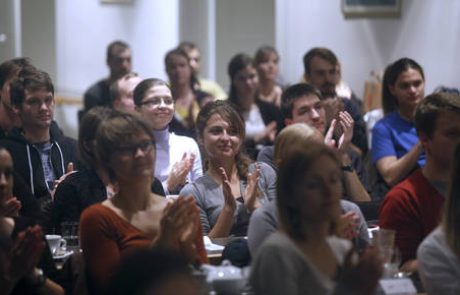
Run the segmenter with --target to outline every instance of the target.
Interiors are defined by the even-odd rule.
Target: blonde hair
[[[308,125],[304,123],[295,123],[283,129],[277,136],[275,141],[274,152],[274,162],[276,166],[279,166],[282,160],[282,158],[292,150],[301,148],[307,145],[311,142],[318,142],[318,139],[322,137],[321,133],[315,128]]]

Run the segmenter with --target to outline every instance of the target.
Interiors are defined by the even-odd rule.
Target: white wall
[[[105,63],[107,45],[114,40],[119,39],[131,44],[133,52],[133,69],[142,77],[156,77],[165,78],[163,58],[167,51],[177,45],[178,39],[178,0],[132,0],[133,4],[104,4],[99,0],[60,0],[56,2],[57,60],[57,84],[59,93],[70,95],[81,95],[92,83],[108,75],[108,69]]]
[[[343,69],[344,78],[359,96],[363,96],[363,85],[372,70],[383,70],[387,64],[401,57],[406,56],[413,58],[424,67],[426,76],[426,93],[430,92],[437,86],[441,84],[451,86],[460,87],[460,57],[459,53],[460,43],[460,0],[429,1],[404,0],[400,19],[361,19],[345,20],[341,12],[341,0],[277,0],[276,7],[276,43],[282,57],[281,64],[281,71],[286,80],[293,82],[297,81],[303,72],[302,58],[306,51],[315,46],[324,46],[333,50],[341,61]]]

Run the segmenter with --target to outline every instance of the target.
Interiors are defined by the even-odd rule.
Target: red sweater
[[[402,263],[416,258],[416,252],[418,247],[423,240],[439,223],[441,216],[441,210],[444,203],[445,199],[431,184],[425,177],[420,168],[406,179],[391,189],[385,197],[380,209],[379,220],[379,227],[387,229],[392,229],[396,230],[395,245],[401,252]]]
[[[121,258],[139,249],[148,249],[152,243],[152,239],[147,236],[140,230],[124,219],[119,216],[109,208],[101,204],[95,204],[84,211],[80,220],[80,239],[88,273],[92,288],[102,293],[107,288],[111,278]],[[201,263],[207,263],[207,258],[206,251],[204,247],[203,239],[201,231],[196,233],[195,246],[199,254]],[[199,218],[196,223],[200,223]]]

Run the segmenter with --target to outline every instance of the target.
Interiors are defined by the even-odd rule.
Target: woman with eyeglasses
[[[162,182],[164,190],[168,194],[177,194],[184,185],[188,182],[192,182],[199,178],[202,174],[201,155],[197,144],[193,138],[177,135],[170,131],[169,125],[173,119],[175,108],[175,103],[172,96],[171,90],[165,82],[159,79],[151,78],[143,81],[135,88],[133,96],[136,109],[149,124],[154,136],[156,149],[155,176]]]
[[[182,198],[172,201],[152,193],[150,187],[154,175],[155,144],[151,129],[143,119],[134,114],[118,113],[103,121],[97,130],[96,141],[96,153],[111,182],[116,184],[117,190],[113,197],[99,204],[94,205],[86,209],[82,214],[80,224],[80,234],[81,246],[85,259],[90,286],[94,294],[104,294],[116,267],[122,258],[137,250],[152,247],[163,247],[176,250],[180,254],[185,256],[191,264],[198,264],[207,260],[200,227],[198,211],[193,198]]]

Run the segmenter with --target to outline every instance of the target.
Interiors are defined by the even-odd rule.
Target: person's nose
[[[312,109],[311,114],[311,118],[315,120],[319,119],[320,117],[319,111],[316,109]]]
[[[7,183],[7,178],[4,172],[0,172],[0,187],[2,187],[6,186],[8,182]]]
[[[225,130],[224,130],[221,135],[221,140],[225,141],[229,140],[230,137],[229,136],[228,132]]]

